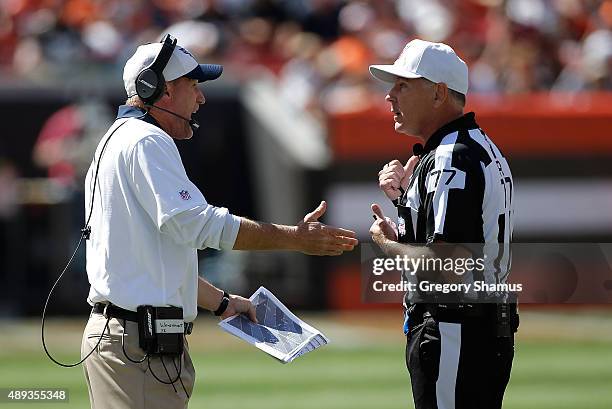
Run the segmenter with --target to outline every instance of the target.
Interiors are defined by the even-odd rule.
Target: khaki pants
[[[139,347],[137,323],[129,321],[125,321],[112,318],[97,349],[83,364],[92,409],[153,409],[158,408],[171,409],[186,408],[189,398],[186,393],[191,396],[195,380],[195,371],[188,350],[187,344],[185,340],[185,352],[181,358],[163,357],[163,365],[160,356],[150,357],[150,369],[146,359],[143,363],[131,363],[126,357],[122,349],[121,336],[124,332],[124,350],[131,359],[137,361],[144,357],[144,351]],[[82,358],[95,347],[105,326],[107,319],[99,314],[91,314],[84,332],[81,349]],[[177,369],[181,369],[182,384],[178,379],[173,385],[160,383],[153,375],[165,382],[176,379]]]

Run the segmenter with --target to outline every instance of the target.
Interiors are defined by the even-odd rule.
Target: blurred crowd
[[[355,111],[366,108],[372,103],[371,92],[374,87],[385,87],[368,78],[367,64],[393,62],[407,41],[414,37],[447,43],[455,48],[471,67],[471,92],[496,93],[517,93],[552,90],[569,91],[612,90],[612,0],[149,0],[0,0],[0,68],[3,77],[40,81],[56,81],[81,75],[108,76],[120,73],[124,62],[139,43],[159,40],[161,34],[168,32],[178,37],[181,43],[205,61],[225,64],[227,74],[239,80],[268,73],[275,79],[281,93],[294,105],[319,113]]]

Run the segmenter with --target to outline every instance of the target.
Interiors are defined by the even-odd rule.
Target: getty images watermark
[[[393,258],[377,257],[373,259],[372,274],[381,278],[372,282],[372,289],[376,292],[396,291],[405,292],[440,293],[444,294],[459,293],[468,294],[472,292],[522,292],[522,284],[488,283],[484,280],[478,280],[471,282],[435,282],[427,279],[417,280],[409,280],[405,276],[415,276],[419,271],[422,276],[438,277],[443,274],[454,275],[460,277],[468,273],[484,276],[487,255],[478,258],[464,257],[451,258],[429,257],[422,256],[417,258],[397,255]],[[381,276],[385,273],[403,272],[402,279],[395,283],[384,282]]]
[[[407,255],[385,256],[376,245],[365,243],[361,247],[361,266],[362,300],[366,303],[435,302],[460,303],[486,303],[505,302],[518,299],[520,303],[582,303],[597,304],[612,303],[612,244],[602,243],[558,243],[474,244],[434,244],[428,246],[428,256],[423,255],[412,257]]]

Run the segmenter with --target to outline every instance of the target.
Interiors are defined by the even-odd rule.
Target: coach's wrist
[[[213,313],[216,316],[220,316],[226,311],[230,301],[230,297],[228,293],[224,290],[223,293],[222,298],[217,308]]]

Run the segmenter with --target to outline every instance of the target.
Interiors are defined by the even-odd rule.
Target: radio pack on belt
[[[137,308],[139,339],[140,346],[147,354],[170,355],[180,355],[183,351],[184,325],[182,308],[178,307],[156,307],[144,305]]]

